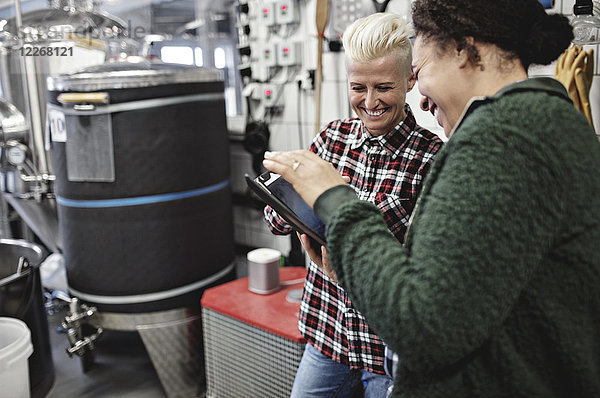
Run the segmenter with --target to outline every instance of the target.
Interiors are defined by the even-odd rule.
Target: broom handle
[[[323,77],[322,72],[322,59],[324,35],[325,27],[327,26],[329,15],[329,4],[330,0],[316,0],[316,16],[315,21],[318,37],[317,66],[315,74],[315,135],[318,135],[320,130],[322,82]]]
[[[320,130],[321,108],[322,77],[322,53],[323,39],[322,35],[319,35],[318,40],[317,66],[315,77],[315,133],[314,131],[315,136],[319,134]]]

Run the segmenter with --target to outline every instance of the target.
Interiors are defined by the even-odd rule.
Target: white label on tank
[[[66,142],[67,138],[66,125],[65,120],[65,116],[63,112],[53,109],[48,109],[48,117],[50,124],[51,133],[51,137],[52,141],[57,142]]]

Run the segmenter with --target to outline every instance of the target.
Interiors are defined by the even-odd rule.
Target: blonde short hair
[[[399,15],[386,13],[376,13],[366,17],[360,18],[346,28],[343,34],[343,43],[346,55],[351,60],[357,62],[368,62],[379,58],[392,52],[397,52],[399,60],[399,70],[407,75],[411,73],[412,53],[412,46],[410,40],[412,32],[405,22],[403,17]]]

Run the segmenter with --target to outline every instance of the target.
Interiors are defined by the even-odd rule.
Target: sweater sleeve
[[[472,126],[473,134],[468,134],[469,124],[464,124],[462,137],[453,137],[435,162],[423,196],[417,204],[414,224],[409,228],[406,246],[402,247],[388,232],[379,212],[372,204],[359,201],[345,201],[338,206],[327,225],[328,250],[331,262],[341,284],[349,294],[355,306],[366,318],[369,324],[400,358],[401,372],[419,373],[423,377],[466,360],[503,323],[549,246],[559,221],[559,199],[554,189],[557,181],[544,149],[532,150],[536,146],[526,134],[478,133],[483,128],[493,129],[497,124],[491,122],[487,125]]]

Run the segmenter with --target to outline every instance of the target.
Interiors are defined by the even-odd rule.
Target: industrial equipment
[[[48,77],[49,142],[56,174],[55,193],[70,293],[89,308],[73,307],[69,316],[77,320],[78,325],[66,325],[81,339],[71,339],[72,353],[86,356],[102,329],[132,330],[140,333],[168,395],[192,396],[202,382],[201,333],[199,308],[200,298],[205,288],[232,278],[234,252],[229,174],[229,151],[225,115],[224,87],[222,77],[218,71],[190,66],[165,64],[156,59],[133,56],[86,68],[74,73]],[[79,330],[88,314],[88,332]]]

